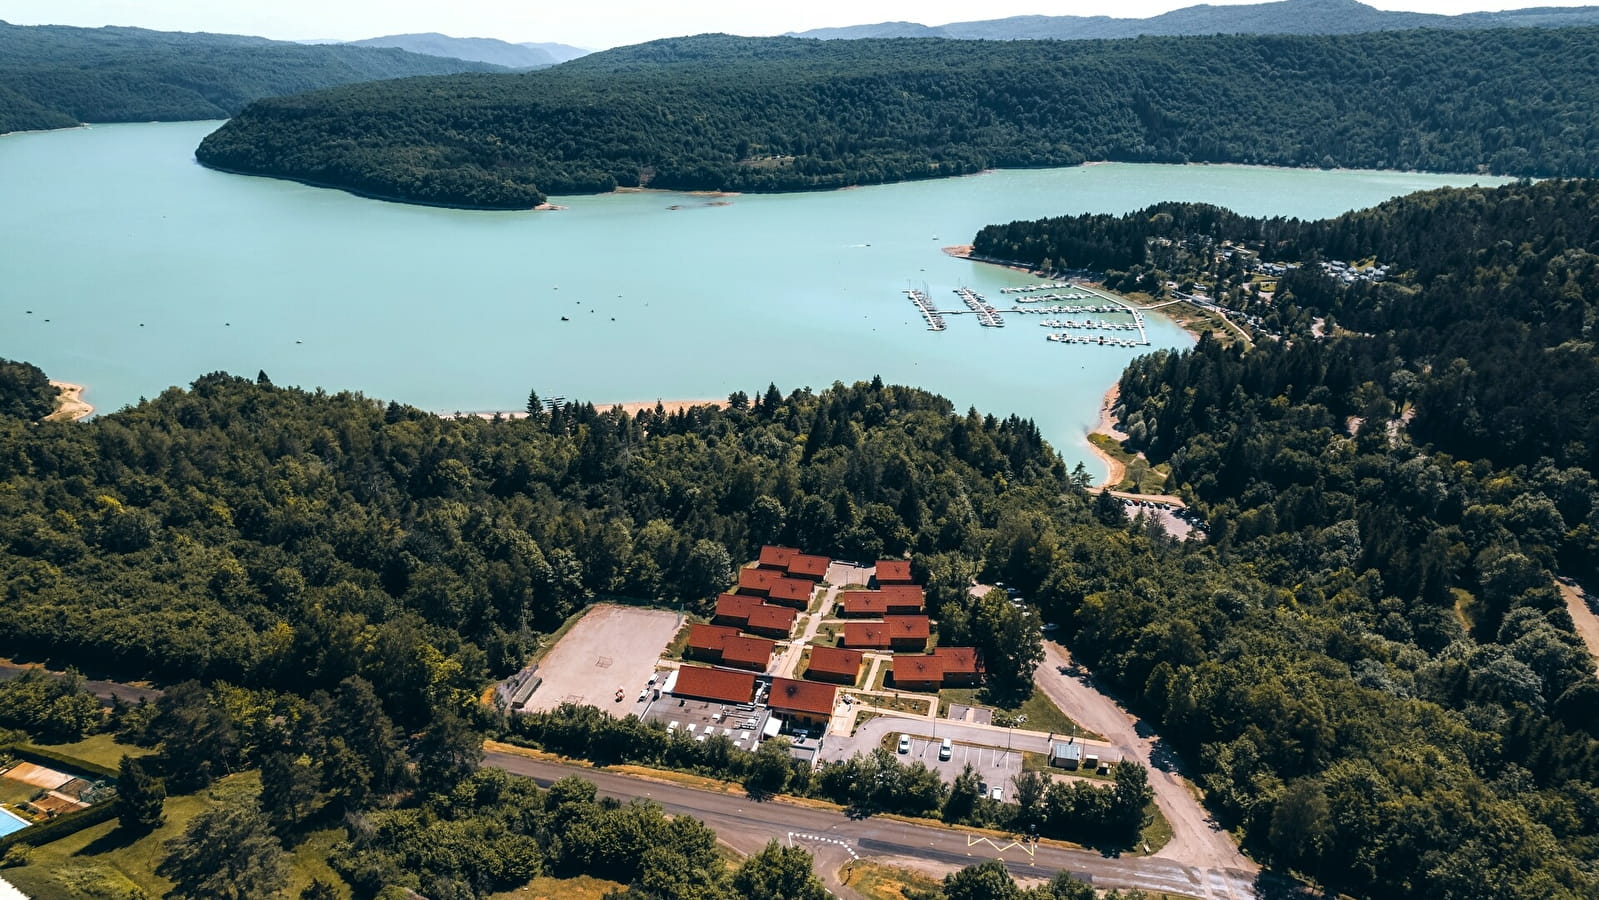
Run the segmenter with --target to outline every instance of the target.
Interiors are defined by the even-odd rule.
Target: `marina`
[[[1087,305],[1057,305],[1045,307],[1013,306],[1002,310],[991,305],[981,293],[964,286],[954,289],[967,309],[939,310],[934,307],[928,291],[911,288],[904,291],[920,311],[931,331],[946,331],[945,316],[970,314],[977,316],[980,325],[988,327],[1005,327],[1001,313],[1068,315],[1098,314],[1102,315],[1129,314],[1131,321],[1113,321],[1105,319],[1045,319],[1038,322],[1041,327],[1084,331],[1137,332],[1137,338],[1076,336],[1063,331],[1046,335],[1048,341],[1066,344],[1088,344],[1117,347],[1143,347],[1152,345],[1146,327],[1143,309],[1115,296],[1080,283],[1047,282],[1039,285],[1006,287],[999,290],[1003,294],[1024,294],[1032,292],[1068,290],[1066,294],[1053,293],[1034,298],[1016,298],[1017,303],[1038,302],[1044,300],[1091,299],[1105,302]]]

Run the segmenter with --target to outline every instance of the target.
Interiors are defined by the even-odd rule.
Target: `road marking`
[[[850,845],[844,841],[813,834],[791,832],[787,833],[789,845],[793,846],[795,839],[805,840],[838,845],[846,850],[853,861],[859,861],[860,858]]]
[[[1030,859],[1035,857],[1036,851],[1036,845],[1014,841],[1008,844],[1001,846],[985,836],[967,834],[968,848],[981,844],[986,844],[995,849],[997,854],[1001,854],[1005,851],[1012,848],[1020,848],[1028,855]]]

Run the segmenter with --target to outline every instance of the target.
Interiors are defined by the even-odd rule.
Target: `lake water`
[[[193,148],[218,122],[106,126],[0,138],[0,356],[34,362],[55,378],[88,385],[87,400],[106,413],[216,369],[251,376],[264,369],[277,384],[354,390],[439,411],[521,409],[529,392],[597,402],[724,397],[733,390],[791,389],[872,378],[921,386],[988,413],[1031,416],[1069,461],[1091,460],[1083,436],[1096,420],[1099,399],[1138,350],[1060,345],[1046,341],[1037,316],[1008,316],[1005,329],[983,328],[970,316],[951,317],[946,332],[930,333],[902,291],[925,283],[940,308],[962,308],[952,289],[968,285],[998,302],[1001,288],[1035,281],[1025,274],[948,257],[940,248],[968,242],[983,224],[1082,212],[1126,212],[1160,200],[1210,201],[1249,214],[1325,217],[1415,190],[1504,179],[1383,172],[1114,164],[1022,171],[822,193],[711,198],[654,192],[554,199],[570,209],[552,212],[468,212],[385,203],[283,181],[214,173],[193,162]],[[1186,347],[1190,337],[1163,318],[1148,317],[1154,347]]]

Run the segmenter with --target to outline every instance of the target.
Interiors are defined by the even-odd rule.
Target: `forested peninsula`
[[[1256,732],[1231,712],[1239,697],[1263,698],[1277,690],[1241,682],[1219,691],[1206,673],[1236,670],[1207,651],[1228,640],[1210,627],[1169,629],[1141,646],[1124,628],[1160,595],[1120,586],[1081,600],[1072,648],[1109,674],[1205,761],[1213,804],[1270,848],[1270,857],[1360,897],[1591,895],[1599,831],[1599,702],[1593,659],[1576,638],[1550,571],[1593,582],[1599,562],[1599,363],[1594,341],[1599,304],[1599,182],[1550,181],[1488,189],[1420,193],[1324,222],[1246,218],[1209,205],[1163,204],[1125,216],[1066,217],[985,228],[974,240],[979,253],[1036,266],[1109,268],[1106,279],[1128,290],[1199,292],[1255,327],[1255,348],[1225,347],[1206,336],[1191,352],[1157,352],[1134,361],[1120,382],[1121,418],[1131,447],[1170,467],[1175,486],[1210,518],[1212,553],[1275,586],[1276,595],[1213,595],[1212,625],[1259,601],[1299,621],[1320,621],[1337,629],[1307,640],[1335,658],[1345,685],[1405,718],[1386,725],[1429,735],[1430,749],[1401,737],[1378,757],[1357,758],[1371,731],[1336,721],[1364,701],[1293,690],[1278,696],[1277,727]],[[1444,848],[1424,837],[1429,822],[1496,817],[1514,806],[1521,824]],[[1067,566],[1047,578],[1040,597],[1078,590]],[[1457,772],[1469,771],[1477,787],[1434,793]]]
[[[333,45],[304,45],[236,35],[167,32],[118,27],[17,26],[0,21],[0,133],[70,127],[87,122],[97,123],[221,119],[235,114],[252,100],[356,82],[412,76],[497,71],[500,67],[388,49]]]
[[[912,40],[826,41],[710,35],[659,41],[595,54],[540,73],[459,76],[361,85],[257,102],[203,141],[196,154],[201,163],[233,171],[290,178],[401,200],[480,208],[532,208],[548,194],[606,192],[621,186],[738,191],[794,191],[965,174],[991,167],[1064,166],[1095,160],[1365,167],[1542,175],[1599,175],[1599,29],[1569,28],[1459,32],[1415,31],[1343,36],[1226,36],[1059,42]]]

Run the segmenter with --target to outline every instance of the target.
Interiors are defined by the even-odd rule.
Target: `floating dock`
[[[908,288],[905,292],[917,307],[927,322],[928,330],[937,332],[946,330],[946,324],[942,316],[933,306],[931,300],[925,291]]]
[[[968,288],[962,287],[954,291],[965,303],[971,311],[977,315],[980,325],[991,327],[1003,327],[1005,323],[995,308],[988,304],[983,296]]]

